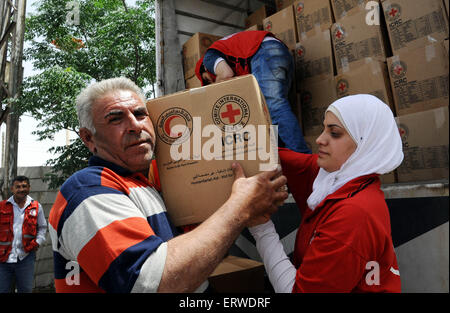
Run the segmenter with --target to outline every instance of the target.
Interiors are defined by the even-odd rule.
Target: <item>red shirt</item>
[[[243,31],[228,36],[218,40],[213,43],[208,49],[215,49],[220,51],[228,56],[232,56],[236,58],[241,58],[245,59],[250,57],[254,55],[258,50],[263,40],[267,36],[274,36],[273,34],[267,31]]]
[[[214,42],[208,49],[214,49],[224,53],[228,64],[232,69],[236,76],[250,74],[250,63],[249,58],[257,52],[262,42],[266,36],[276,37],[271,33],[266,31],[243,31],[228,36]],[[200,69],[203,63],[203,57],[197,62],[195,71],[198,79],[202,82],[202,86],[205,85],[201,76]],[[215,75],[213,75],[214,81],[215,79]]]
[[[309,209],[306,201],[312,191],[312,186],[319,169],[317,165],[317,155],[301,154],[281,147],[279,151],[283,173],[287,177],[289,188],[302,214],[302,220],[296,238],[293,263],[297,270],[293,292],[401,292],[401,287],[396,256],[392,241],[389,211],[380,187],[380,181],[377,173],[359,177],[347,183],[334,193],[329,195],[313,210]]]

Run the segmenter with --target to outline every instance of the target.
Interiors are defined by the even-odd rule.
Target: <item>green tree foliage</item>
[[[75,108],[75,96],[90,82],[120,76],[128,77],[147,92],[147,97],[154,93],[153,87],[156,75],[155,50],[154,1],[138,0],[131,5],[132,1],[120,0],[40,0],[36,5],[36,13],[27,19],[25,39],[28,43],[23,56],[41,73],[25,79],[21,98],[17,100],[19,109],[15,114],[29,113],[40,122],[38,129],[34,132],[40,140],[51,139],[56,132],[65,129],[78,133],[78,124]],[[53,166],[53,171],[47,177],[50,187],[57,188],[74,172],[86,166],[90,151],[86,149],[79,138],[67,146],[55,146],[49,150],[56,157],[47,161],[47,165]]]

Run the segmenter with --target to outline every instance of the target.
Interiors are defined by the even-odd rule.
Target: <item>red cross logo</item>
[[[336,34],[336,38],[341,39],[341,38],[343,34],[340,30],[337,30]]]
[[[300,58],[303,54],[303,49],[299,48],[297,52],[297,53]]]
[[[310,98],[310,95],[309,94],[305,94],[303,97],[303,101],[305,102],[309,102]]]
[[[392,8],[389,13],[389,14],[391,17],[395,17],[398,12],[398,10],[394,8]]]
[[[301,13],[303,9],[303,7],[300,3],[297,7],[297,13],[300,14],[301,14]]]
[[[401,137],[403,137],[406,133],[406,132],[403,128],[399,128],[399,132]]]
[[[270,22],[266,24],[266,30],[269,31],[271,30],[272,26]]]
[[[239,116],[241,114],[241,110],[239,109],[233,110],[233,108],[232,104],[227,104],[226,108],[227,110],[226,112],[222,112],[221,114],[221,118],[228,118],[230,123],[230,124],[234,124],[236,122],[235,120],[235,116]]]
[[[342,82],[340,83],[338,88],[342,91],[344,91],[346,88],[347,87],[345,83]]]
[[[403,67],[400,65],[396,65],[394,68],[394,72],[398,75],[400,75],[402,72],[403,71]]]

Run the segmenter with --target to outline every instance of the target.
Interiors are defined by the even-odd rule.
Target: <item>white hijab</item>
[[[400,165],[403,159],[402,143],[396,122],[390,108],[383,102],[376,97],[371,95],[360,94],[344,97],[332,103],[326,111],[332,111],[344,126],[357,145],[356,149],[339,170],[330,173],[321,168],[313,184],[313,191],[307,201],[309,207],[313,210],[319,204],[329,195],[333,193],[345,184],[355,178],[373,173],[384,174],[392,171]]]

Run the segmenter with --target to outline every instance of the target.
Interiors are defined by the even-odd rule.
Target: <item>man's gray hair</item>
[[[80,128],[86,128],[94,134],[96,130],[93,124],[92,111],[92,103],[106,95],[107,93],[119,90],[127,90],[135,93],[142,100],[145,105],[146,102],[145,97],[142,91],[134,82],[127,78],[123,77],[118,77],[104,80],[97,82],[91,84],[80,92],[76,99],[76,109]]]

